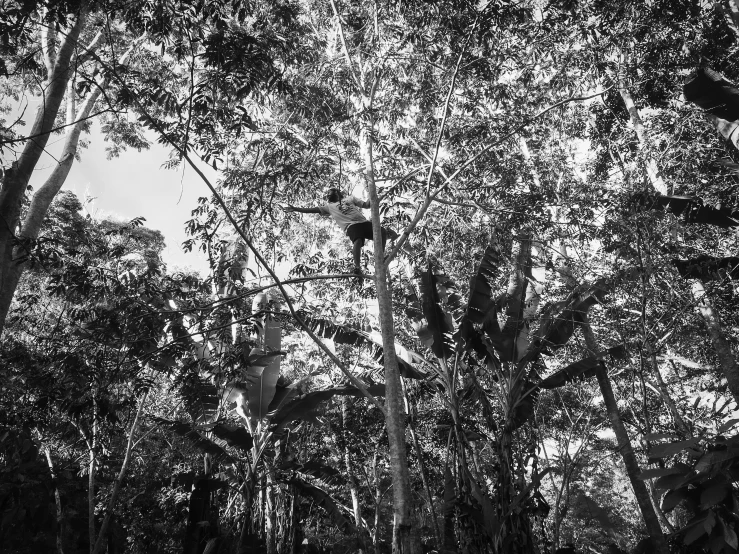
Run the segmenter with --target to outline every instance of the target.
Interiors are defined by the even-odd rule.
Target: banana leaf
[[[276,433],[280,431],[288,424],[298,419],[308,419],[313,417],[313,412],[321,402],[327,401],[337,395],[346,395],[359,397],[364,396],[359,389],[355,387],[336,387],[333,388],[310,392],[284,405],[276,411],[271,418],[271,422],[273,426],[272,430]],[[377,384],[368,387],[369,392],[375,396],[385,396],[385,384]]]
[[[675,259],[671,261],[682,277],[688,279],[699,279],[705,282],[724,278],[724,273],[734,279],[739,278],[739,257],[729,257],[719,258],[706,255],[702,255],[695,258],[684,260]]]
[[[256,422],[263,420],[269,412],[269,406],[275,395],[277,382],[280,372],[280,358],[283,352],[269,352],[265,354],[260,350],[255,349],[249,357],[244,377],[247,391],[247,405],[250,416]]]
[[[353,533],[356,529],[350,519],[345,513],[346,509],[342,510],[334,498],[323,490],[317,487],[307,483],[297,478],[293,478],[286,482],[295,487],[296,492],[301,495],[312,500],[318,505],[325,510],[331,520],[339,529],[342,533],[347,534]]]
[[[186,408],[195,423],[199,424],[212,422],[216,417],[220,399],[217,387],[211,383],[205,380],[198,375],[190,375],[180,389],[184,399]]]
[[[499,249],[494,246],[488,246],[485,251],[482,258],[470,283],[470,292],[467,303],[467,309],[463,321],[468,321],[477,324],[482,324],[488,314],[493,308],[494,303],[492,299],[492,284],[498,276],[500,263],[501,263]]]
[[[164,418],[154,417],[153,419],[160,425],[189,440],[196,448],[217,458],[232,463],[234,462],[233,458],[220,446],[214,442],[204,437],[188,423],[177,421],[168,420]]]
[[[224,424],[216,424],[211,430],[212,433],[220,439],[224,440],[228,445],[239,448],[247,452],[249,452],[253,444],[253,438],[249,432],[244,427]]]
[[[448,278],[437,275],[431,263],[429,263],[426,270],[421,274],[419,286],[420,298],[420,307],[427,326],[419,325],[417,329],[420,338],[432,351],[437,358],[445,359],[453,355],[454,349],[451,338],[454,331],[454,325],[451,314],[443,308],[440,289],[446,292],[445,282]],[[458,299],[456,295],[452,297],[458,306]]]
[[[309,461],[301,464],[293,460],[290,460],[278,466],[278,469],[283,470],[290,470],[299,472],[332,484],[336,482],[341,475],[341,473],[336,469],[316,461]]]
[[[539,383],[539,387],[545,389],[552,389],[562,387],[567,383],[578,379],[582,380],[595,375],[597,370],[603,364],[603,359],[607,356],[618,359],[625,357],[625,350],[623,345],[618,345],[602,352],[595,356],[585,358],[569,365],[546,378]]]
[[[384,350],[380,333],[368,332],[349,326],[336,324],[323,319],[303,316],[304,320],[318,336],[331,339],[336,343],[369,348],[371,356],[379,363],[383,363]],[[396,341],[395,348],[398,363],[403,377],[417,379],[425,379],[428,375],[416,367],[417,363],[424,361],[423,357]]]

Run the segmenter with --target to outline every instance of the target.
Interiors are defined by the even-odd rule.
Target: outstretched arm
[[[319,208],[315,207],[311,208],[303,208],[288,205],[283,208],[285,212],[291,213],[289,212],[310,213],[314,213],[316,214],[321,213]]]

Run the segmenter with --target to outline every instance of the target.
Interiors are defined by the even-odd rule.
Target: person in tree
[[[337,188],[329,188],[326,195],[327,204],[311,208],[302,208],[288,205],[283,208],[285,212],[313,213],[332,217],[338,226],[346,233],[353,245],[354,274],[362,275],[360,260],[361,250],[367,240],[373,240],[373,231],[372,222],[367,220],[363,214],[361,208],[368,209],[370,205],[369,201],[364,201],[350,195],[346,196]],[[391,229],[381,227],[382,241],[383,250],[388,236],[394,241],[399,235]]]

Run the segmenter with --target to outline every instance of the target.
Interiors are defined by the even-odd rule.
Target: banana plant
[[[406,292],[406,313],[422,345],[435,357],[434,372],[453,422],[448,443],[443,513],[445,518],[443,548],[455,550],[457,539],[450,535],[454,529],[469,530],[471,520],[473,532],[487,537],[488,545],[481,551],[530,553],[534,551],[530,523],[532,514],[545,514],[549,507],[537,490],[547,470],[537,473],[535,452],[528,452],[534,470],[527,480],[525,468],[514,462],[517,441],[525,443],[532,431],[530,423],[540,391],[561,386],[574,379],[588,377],[607,357],[620,355],[623,349],[618,347],[572,364],[542,380],[540,374],[544,369],[541,355],[549,355],[566,344],[590,307],[603,300],[609,289],[606,280],[577,289],[566,298],[551,305],[537,318],[538,303],[543,287],[544,262],[531,238],[525,236],[514,246],[507,288],[503,289],[502,255],[498,246],[493,244],[486,248],[471,280],[465,303],[456,285],[438,264],[431,262],[416,273]],[[485,438],[466,429],[460,417],[461,406],[471,402],[476,403],[494,440],[488,441],[495,453],[495,474],[492,495],[469,470],[467,458],[472,449],[471,441]],[[454,527],[449,520],[456,511],[458,524]],[[449,472],[451,458],[457,459],[453,472]],[[530,329],[538,318],[539,324],[535,333]]]
[[[275,496],[282,490],[288,490],[288,495],[302,495],[323,508],[328,516],[342,531],[359,533],[348,516],[349,510],[341,505],[319,483],[310,482],[319,476],[323,481],[339,472],[314,460],[304,463],[296,463],[289,454],[290,431],[296,421],[314,421],[320,405],[338,395],[362,396],[361,390],[343,385],[300,394],[311,375],[290,384],[281,374],[281,344],[280,305],[268,294],[259,294],[253,299],[251,325],[255,332],[252,339],[229,345],[231,335],[197,339],[187,335],[182,317],[172,327],[172,333],[188,344],[194,361],[201,370],[192,394],[186,402],[192,422],[157,419],[160,425],[184,438],[222,469],[218,477],[204,476],[193,482],[193,497],[204,496],[222,488],[240,496],[244,507],[241,541],[269,540],[270,532],[266,524],[270,519],[265,510],[274,509],[279,499]],[[229,373],[237,377],[219,385],[218,377],[223,373],[214,366],[219,359],[235,366]],[[371,385],[368,390],[375,396],[384,396],[384,385]],[[401,355],[410,363],[413,359],[410,353],[400,351]],[[361,338],[367,346],[371,343],[371,336],[366,334]]]

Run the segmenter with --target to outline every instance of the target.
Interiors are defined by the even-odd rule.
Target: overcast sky
[[[199,253],[184,253],[180,245],[187,238],[183,225],[190,217],[191,210],[196,206],[198,196],[208,196],[209,192],[205,184],[194,171],[187,169],[165,170],[161,166],[168,158],[168,149],[158,144],[152,144],[148,151],[126,151],[118,158],[107,160],[105,149],[107,145],[99,131],[99,127],[96,122],[90,135],[82,135],[82,140],[89,140],[89,147],[80,151],[81,161],[74,163],[69,176],[63,188],[74,192],[84,204],[86,196],[95,198],[86,208],[97,218],[112,217],[122,220],[130,220],[139,216],[146,217],[146,227],[158,230],[164,235],[167,244],[163,257],[170,270],[180,267],[191,267],[202,272],[208,269],[207,259]],[[31,184],[36,190],[54,167],[64,140],[64,135],[52,135],[47,146],[47,151],[38,165]],[[214,185],[218,177],[215,171],[206,166],[201,168]],[[36,107],[32,104],[26,111],[25,120],[30,125]]]

